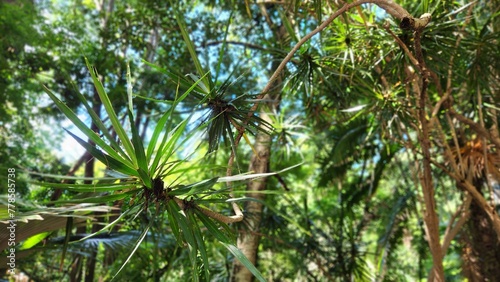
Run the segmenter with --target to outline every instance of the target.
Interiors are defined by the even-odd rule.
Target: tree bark
[[[500,243],[499,238],[492,225],[490,218],[482,206],[475,201],[470,204],[470,217],[466,224],[466,228],[462,232],[461,240],[464,246],[462,250],[463,274],[468,280],[473,282],[478,281],[497,281],[500,276]],[[486,179],[484,178],[474,179],[473,184],[479,193],[483,194],[483,189]]]
[[[250,181],[247,185],[248,196],[256,199],[260,201],[247,201],[244,207],[245,213],[245,218],[244,223],[246,228],[239,230],[239,234],[237,242],[237,246],[250,261],[253,265],[257,265],[258,259],[258,249],[260,242],[259,228],[262,219],[263,205],[261,202],[265,200],[265,194],[257,193],[266,189],[266,184],[267,178],[261,178]],[[257,131],[254,147],[255,151],[252,155],[249,167],[249,171],[253,173],[265,173],[269,171],[272,137],[268,132]],[[268,94],[265,95],[264,100],[269,100],[274,102],[261,105],[259,116],[264,122],[271,123],[269,114],[279,107],[283,79],[281,73],[276,80],[272,81],[272,87]],[[267,9],[265,4],[261,4],[260,8],[262,15],[266,18],[266,22],[273,31],[278,45],[283,44],[285,38],[289,36],[286,29],[283,24],[279,25],[275,25],[267,13]],[[235,259],[231,277],[231,281],[253,281],[253,276],[249,270]],[[272,65],[272,71],[276,70],[280,63],[276,59]],[[266,126],[261,124],[261,128]],[[290,18],[290,22],[294,21]]]
[[[260,202],[250,201],[245,204],[245,220],[246,228],[239,231],[237,246],[250,261],[252,264],[256,265],[257,259],[257,253],[260,241],[260,237],[258,233],[262,217],[263,206]],[[255,173],[264,173],[268,172],[270,157],[271,135],[258,131],[254,147],[257,154],[252,154],[249,170]],[[265,190],[267,177],[248,182],[247,189],[249,192],[247,196],[262,201],[265,199],[264,194],[254,192]],[[253,281],[253,276],[249,270],[238,261],[235,261],[233,268],[233,274],[232,281]],[[269,121],[269,115],[262,110],[261,113],[261,118],[266,121]]]
[[[97,253],[97,250],[90,250],[91,252],[90,256],[86,259],[82,256],[78,255],[78,263],[73,265],[73,271],[70,273],[74,273],[76,276],[72,277],[70,281],[80,281],[82,276],[86,282],[94,280],[95,272],[95,261]],[[92,155],[88,154],[86,155],[87,159],[85,160],[84,175],[86,177],[94,177],[95,159]],[[100,116],[101,102],[97,93],[94,89],[93,101],[92,105],[93,111],[97,113],[98,116]],[[83,234],[87,233],[87,225],[82,225],[76,228],[76,234]],[[92,121],[90,129],[98,134],[99,130],[96,124]],[[86,272],[83,276],[83,269],[82,264],[84,261],[86,264],[85,270]],[[96,232],[97,225],[92,225],[92,232]],[[84,180],[84,184],[90,184],[93,182],[90,180]],[[89,144],[94,145],[96,144],[90,139],[88,139]]]

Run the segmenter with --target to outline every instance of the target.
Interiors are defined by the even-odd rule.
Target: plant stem
[[[417,58],[420,68],[422,83],[421,91],[419,99],[419,105],[418,114],[420,126],[419,135],[419,139],[423,156],[422,165],[423,165],[422,186],[422,190],[424,197],[425,208],[424,215],[424,220],[426,224],[430,249],[433,259],[433,269],[429,276],[429,281],[444,281],[444,272],[442,262],[443,257],[440,243],[439,228],[439,218],[437,214],[434,193],[434,188],[432,178],[429,130],[429,125],[426,116],[426,106],[428,82],[430,75],[424,60],[421,45],[421,30],[419,29],[414,32],[415,44],[415,57]]]

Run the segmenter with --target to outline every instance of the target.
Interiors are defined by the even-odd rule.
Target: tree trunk
[[[258,233],[262,217],[263,206],[260,202],[250,201],[245,204],[245,229],[239,230],[239,234],[237,243],[238,247],[249,260],[252,264],[256,265],[257,259],[257,252],[260,241],[260,237]],[[254,148],[257,154],[253,154],[250,162],[249,170],[254,173],[263,173],[268,172],[270,153],[271,137],[270,135],[259,131],[257,135]],[[265,190],[267,177],[251,181],[246,187],[249,192],[247,196],[263,201],[266,197],[261,193],[254,193],[254,191],[260,191]],[[238,261],[234,261],[232,281],[252,281],[253,276],[249,270]],[[261,112],[261,118],[266,121],[270,120],[264,109]]]
[[[237,246],[250,261],[253,265],[257,265],[258,259],[258,249],[260,242],[259,228],[261,223],[262,217],[263,206],[261,202],[249,201],[245,205],[245,228],[239,230],[239,234],[237,242]],[[249,167],[249,171],[253,173],[265,173],[269,171],[272,135],[258,130],[254,146],[255,151],[252,155]],[[272,123],[269,114],[279,107],[283,81],[282,74],[274,82],[269,94],[265,95],[265,98],[274,102],[261,105],[259,115],[261,119],[268,123]],[[283,24],[275,25],[268,13],[268,8],[265,4],[260,4],[260,10],[270,28],[273,32],[278,46],[282,46],[289,35]],[[248,196],[261,201],[265,201],[265,194],[255,192],[261,191],[265,190],[267,178],[262,178],[248,182],[247,186]],[[235,259],[231,277],[231,281],[253,281],[253,276],[249,270]],[[274,60],[272,67],[273,71],[277,69],[279,65],[279,60]],[[291,18],[288,21],[293,22]],[[268,7],[274,7],[273,5]]]
[[[95,271],[95,261],[97,253],[97,249],[95,250],[90,250],[91,252],[90,256],[86,260],[85,274],[83,275],[83,270],[82,264],[85,260],[83,256],[79,255],[78,263],[73,265],[73,270],[70,272],[76,276],[71,277],[70,281],[80,281],[82,276],[83,276],[85,281],[94,281]],[[91,154],[86,154],[87,158],[85,161],[84,174],[85,177],[94,177],[95,158]],[[93,110],[100,117],[101,106],[101,102],[97,93],[94,89]],[[87,233],[87,227],[84,223],[84,225],[77,227],[76,232],[78,234],[83,234]],[[96,124],[92,121],[90,129],[98,134],[99,134],[99,130]],[[96,232],[98,229],[98,225],[92,225],[92,232]],[[90,184],[93,182],[90,180],[84,180],[84,184]],[[92,145],[96,145],[93,141],[89,139],[88,142]],[[103,220],[100,217],[99,220]]]
[[[498,281],[500,274],[500,250],[498,237],[495,231],[491,226],[490,219],[484,210],[473,200],[470,207],[470,217],[462,234],[462,241],[464,245],[462,250],[463,274],[470,282],[494,281]],[[477,180],[473,183],[477,190],[481,192],[481,188],[484,186],[482,180]]]

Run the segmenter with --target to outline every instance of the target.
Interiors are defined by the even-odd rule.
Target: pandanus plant
[[[122,123],[110,100],[95,68],[87,60],[87,65],[95,88],[111,126],[107,126],[99,114],[95,112],[82,94],[78,95],[93,123],[98,127],[100,134],[93,131],[62,101],[47,88],[46,92],[64,114],[89,140],[84,140],[71,131],[65,130],[88,152],[105,166],[106,177],[90,179],[90,183],[42,183],[54,188],[86,193],[86,197],[73,199],[69,201],[59,200],[52,204],[87,204],[106,205],[114,201],[130,200],[126,210],[122,209],[117,219],[109,223],[99,230],[80,239],[81,241],[109,231],[114,226],[121,221],[136,217],[142,213],[152,216],[166,214],[168,225],[179,246],[188,248],[193,273],[198,273],[198,257],[201,257],[205,278],[209,281],[209,256],[205,248],[204,237],[206,232],[212,236],[240,261],[260,280],[265,281],[260,273],[234,245],[235,240],[227,224],[243,220],[243,215],[237,203],[245,198],[234,198],[231,186],[232,182],[251,179],[269,175],[250,174],[211,178],[191,183],[182,183],[182,176],[204,167],[198,166],[186,165],[193,153],[182,159],[178,157],[180,149],[215,119],[220,117],[215,116],[191,130],[189,124],[196,111],[194,110],[178,123],[174,125],[175,110],[188,95],[203,92],[207,89],[203,83],[206,75],[196,81],[183,93],[177,93],[175,100],[170,102],[170,107],[161,116],[153,130],[149,142],[145,145],[134,122],[134,109],[130,73],[128,72],[127,108],[125,114],[128,118],[128,122]],[[227,216],[208,207],[223,203],[232,205],[235,215]],[[142,230],[138,241],[130,254],[129,259],[150,230],[152,221]],[[227,187],[215,190],[216,183],[225,183]],[[201,105],[211,96],[207,95],[199,101]],[[70,224],[65,231],[70,235],[72,226]],[[147,213],[153,206],[154,212]],[[168,75],[173,73],[164,70]]]

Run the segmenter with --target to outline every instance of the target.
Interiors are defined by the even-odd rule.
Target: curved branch
[[[424,221],[427,227],[429,239],[429,245],[433,261],[433,268],[429,275],[429,281],[444,281],[443,257],[439,234],[439,218],[436,209],[434,186],[432,176],[430,147],[429,126],[426,114],[427,88],[431,74],[426,65],[421,46],[421,35],[422,31],[422,27],[415,30],[414,35],[414,40],[415,56],[419,63],[422,80],[421,92],[419,99],[418,117],[421,129],[418,132],[418,139],[419,139],[423,156],[422,163],[423,167],[422,180],[422,189],[424,197],[425,210],[424,215]]]
[[[216,212],[204,207],[202,207],[195,203],[193,203],[195,209],[199,210],[200,212],[209,217],[213,219],[217,220],[226,224],[238,222],[242,221],[244,216],[240,209],[235,209],[235,213],[237,213],[233,216],[226,216],[217,212]],[[175,196],[170,199],[174,200],[181,210],[183,210],[187,208],[185,201]],[[233,201],[233,210],[234,208],[235,203]]]
[[[226,216],[219,213],[213,211],[207,208],[202,207],[198,205],[196,205],[196,209],[198,210],[205,215],[209,217],[217,220],[226,224],[238,222],[242,221],[244,217],[242,212],[241,211],[241,210],[233,216]]]
[[[372,3],[377,5],[396,18],[402,20],[411,16],[404,8],[390,0],[360,0],[352,3],[346,4],[339,9],[320,25],[315,29],[301,39],[291,50],[276,69],[263,89],[261,93],[257,96],[257,100],[262,99],[272,87],[273,83],[278,77],[284,69],[286,65],[292,58],[302,45],[314,36],[323,30],[335,20],[339,16],[351,8],[365,4]],[[245,121],[243,125],[237,128],[238,134],[234,141],[235,148],[238,145],[243,135],[244,127],[248,121]],[[235,155],[233,150],[228,160],[227,175],[228,176],[232,175],[232,169],[234,162]],[[260,103],[255,103],[249,111],[248,117],[251,117],[255,112],[259,104]]]
[[[458,113],[453,109],[449,109],[449,111],[450,115],[457,119],[459,121],[467,125],[480,136],[485,138],[490,141],[494,144],[496,148],[500,148],[500,138],[494,136],[483,127],[481,125]]]
[[[472,198],[488,216],[496,233],[499,240],[500,240],[500,217],[496,213],[495,209],[490,206],[482,194],[477,190],[475,186],[471,184],[468,180],[456,173],[450,171],[445,167],[441,164],[431,159],[432,164],[439,168],[448,175],[455,180],[458,186],[462,188],[472,196]]]
[[[444,236],[442,247],[442,253],[445,255],[451,243],[451,242],[459,232],[470,216],[469,207],[472,201],[470,194],[466,194],[465,197],[466,197],[461,206],[451,218],[446,230]],[[454,220],[459,216],[460,216],[459,220],[453,226]]]
[[[389,0],[361,0],[351,3],[347,4],[342,7],[333,14],[319,26],[301,39],[292,49],[283,60],[275,71],[262,91],[261,95],[261,99],[265,93],[269,91],[271,87],[273,82],[277,79],[278,75],[283,71],[286,65],[291,59],[301,46],[311,38],[323,30],[334,20],[343,13],[352,8],[363,4],[372,3],[377,5],[393,16],[401,20],[406,17],[410,17],[410,14],[403,8],[397,4]]]

